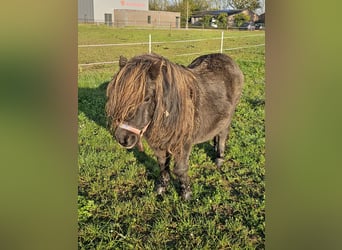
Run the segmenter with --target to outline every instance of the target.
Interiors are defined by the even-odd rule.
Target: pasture
[[[176,63],[187,65],[199,55],[219,51],[221,30],[169,30],[125,29],[91,25],[79,25],[78,45],[101,44],[120,44],[122,45],[95,47],[79,47],[79,64],[86,64],[96,62],[115,62],[110,64],[79,66],[78,87],[78,114],[79,174],[78,203],[79,249],[265,249],[265,46],[253,46],[264,44],[264,31],[224,31],[224,52],[237,61],[245,76],[245,83],[241,99],[233,119],[222,171],[217,171],[214,160],[213,141],[194,146],[190,158],[190,174],[193,196],[190,201],[184,203],[178,194],[179,185],[173,182],[164,197],[158,197],[154,189],[159,172],[156,160],[147,144],[143,141],[145,151],[140,153],[137,149],[127,150],[123,148],[112,138],[107,130],[104,110],[106,86],[118,68],[119,55],[129,57],[148,52],[148,44],[123,45],[129,43],[140,43],[148,41],[148,35],[152,34],[152,41],[161,43],[152,44],[152,51],[161,55]]]

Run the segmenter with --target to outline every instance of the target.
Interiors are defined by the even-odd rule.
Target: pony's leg
[[[159,183],[157,186],[157,193],[161,195],[165,192],[170,180],[170,170],[169,166],[170,164],[171,156],[168,152],[164,151],[159,151],[155,152],[155,156],[156,155],[160,170],[160,178]]]
[[[190,199],[192,194],[190,184],[190,179],[188,173],[189,163],[189,159],[191,148],[191,146],[185,146],[184,150],[181,154],[177,155],[175,155],[175,164],[173,172],[176,175],[180,182],[181,186],[181,193],[182,197],[185,201]]]
[[[214,149],[216,153],[218,150],[218,145],[219,137],[217,134],[213,139],[214,145]]]
[[[220,132],[214,139],[214,145],[216,153],[216,158],[215,162],[217,167],[220,168],[222,165],[224,161],[224,154],[226,141],[228,137],[229,131],[229,127]]]

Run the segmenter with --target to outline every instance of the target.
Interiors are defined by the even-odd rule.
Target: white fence
[[[212,51],[205,51],[209,53],[212,52],[218,52],[223,53],[223,51],[239,50],[243,49],[247,49],[249,48],[265,46],[265,43],[252,45],[243,46],[230,48],[223,48],[225,38],[226,39],[244,38],[251,37],[260,36],[264,36],[264,33],[260,34],[254,34],[242,36],[229,36],[225,37],[223,31],[221,37],[214,38],[200,39],[185,40],[169,41],[164,41],[152,42],[151,33],[148,38],[148,41],[144,42],[130,43],[126,43],[104,44],[96,44],[82,45],[78,45],[78,48],[101,47],[124,46],[135,46],[148,45],[148,51],[149,53],[153,52],[153,45],[163,44],[178,43],[188,43],[205,41],[212,40],[221,40],[220,47],[218,50]],[[80,66],[90,66],[95,65],[114,64],[120,62],[118,61],[107,61],[102,62],[98,62],[86,63],[77,64]],[[199,54],[203,54],[203,51],[199,52],[194,52],[192,53],[178,54],[174,56],[187,56]]]

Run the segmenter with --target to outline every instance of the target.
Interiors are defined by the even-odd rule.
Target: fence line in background
[[[224,51],[233,50],[245,49],[247,48],[256,47],[265,46],[265,44],[259,44],[257,45],[252,45],[248,46],[240,47],[233,48],[223,49]],[[176,55],[177,56],[186,56],[193,55],[202,54],[203,52],[203,51],[201,52],[197,52],[184,54]],[[206,51],[206,53],[213,52],[217,52],[215,51]]]
[[[99,65],[108,64],[112,64],[119,63],[119,61],[113,61],[109,62],[102,62],[90,63],[82,64],[78,64],[78,66],[86,66]]]
[[[103,44],[85,45],[78,45],[79,48],[90,47],[98,47],[117,46],[127,46],[142,45],[146,45],[150,43],[148,42],[139,42],[137,43],[131,43],[113,44]],[[200,41],[213,40],[217,40],[222,39],[221,37],[219,38],[212,38],[202,39],[184,40],[168,41],[152,42],[152,44],[157,44],[176,43],[195,42]],[[237,36],[232,36],[224,37],[224,39],[235,38],[241,38],[259,36],[264,36],[264,34],[254,34],[256,35]]]
[[[232,48],[224,49],[224,51],[228,51],[233,50],[243,49],[252,47],[256,47],[265,46],[265,44],[259,44],[257,45],[253,45],[241,47]]]
[[[78,18],[78,24],[92,25],[96,26],[100,26],[105,25],[109,27],[115,28],[136,29],[136,28],[141,29],[163,29],[182,30],[186,30],[185,26],[178,24],[178,27],[175,21],[171,21],[151,20],[151,23],[146,23],[147,19],[139,20],[122,20],[124,19],[118,20],[108,21],[101,19],[90,20],[86,18]],[[219,30],[216,28],[212,28],[209,24],[205,25],[204,24],[198,25],[188,23],[188,29],[197,30]],[[228,24],[227,28],[219,28],[228,31],[231,30],[241,30],[241,28],[234,25]],[[264,22],[262,30],[266,29]]]
[[[245,46],[232,48],[223,49],[224,36],[224,32],[222,30],[221,37],[221,38],[196,39],[192,40],[167,41],[159,42],[152,42],[152,38],[150,33],[149,36],[149,42],[137,43],[113,44],[109,44],[87,45],[80,45],[77,47],[87,47],[108,46],[120,46],[118,45],[125,46],[140,45],[144,45],[148,44],[148,50],[150,54],[152,51],[152,44],[160,44],[171,43],[190,42],[199,41],[214,40],[221,39],[220,48],[220,53],[223,53],[223,51],[236,50],[249,48],[254,47],[265,46],[265,44],[261,44]],[[90,66],[94,65],[111,64],[118,63],[118,61],[112,61],[108,62],[100,62],[90,63],[78,64],[78,66]],[[216,50],[214,51],[209,51],[203,52],[205,51],[191,53],[175,55],[176,56],[184,56],[195,55],[205,53],[217,52]],[[264,36],[264,34],[258,34],[256,35],[251,35],[236,37],[226,37],[229,38],[234,38],[258,36]]]
[[[105,64],[115,64],[119,62],[120,61],[112,61],[110,62],[98,62],[94,63],[80,64],[77,65],[81,66],[89,66]],[[265,46],[265,44],[259,44],[257,45],[252,45],[248,46],[240,47],[233,48],[223,49],[224,51],[233,50],[245,49],[253,47],[256,47]],[[177,56],[187,56],[200,54],[204,53],[203,51],[201,52],[197,52],[184,54],[174,55]],[[217,51],[206,51],[206,53],[215,52]]]

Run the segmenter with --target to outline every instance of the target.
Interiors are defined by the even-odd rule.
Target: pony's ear
[[[120,69],[124,67],[126,65],[127,61],[128,61],[126,57],[122,56],[120,56],[119,63]]]
[[[161,70],[162,62],[161,60],[160,60],[156,62],[152,64],[152,65],[149,70],[149,75],[152,80],[155,80],[158,76],[159,75]]]

